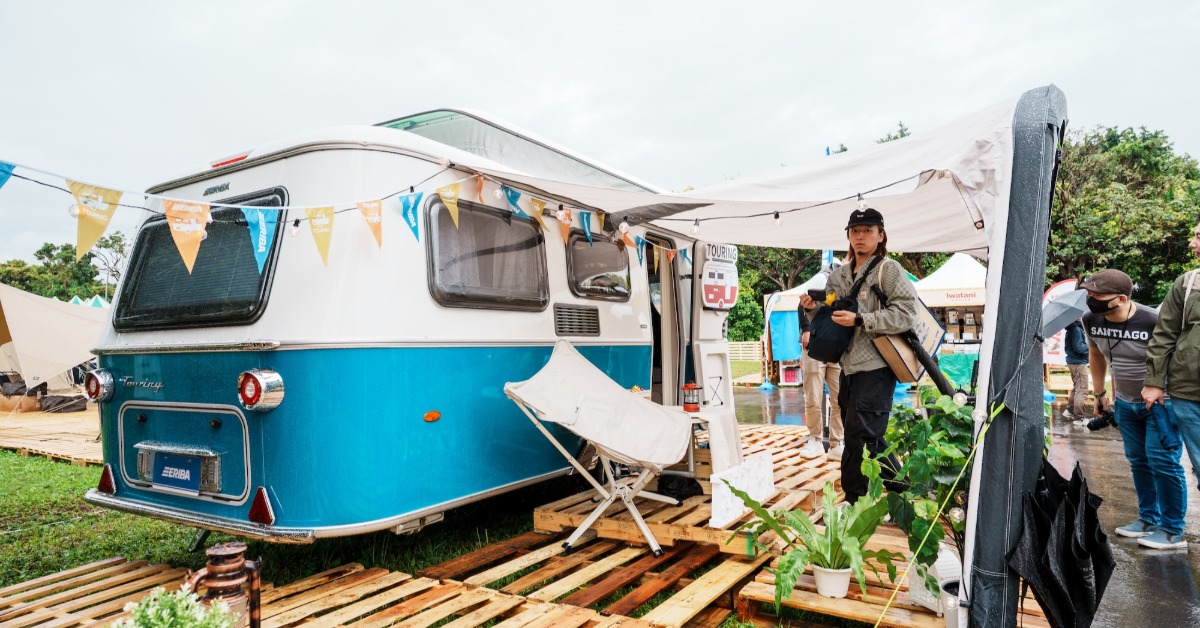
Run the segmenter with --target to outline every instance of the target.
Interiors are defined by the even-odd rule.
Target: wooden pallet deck
[[[27,456],[37,455],[69,462],[78,466],[98,465],[102,463],[101,443],[98,439],[100,431],[99,412],[95,405],[90,405],[87,411],[74,413],[26,413],[0,414],[0,448],[12,450]]]
[[[750,425],[741,427],[744,455],[749,456],[768,451],[773,462],[776,493],[763,504],[770,509],[801,509],[812,514],[819,506],[823,487],[828,480],[840,491],[840,464],[823,456],[804,460],[798,452],[809,432],[802,426]],[[697,476],[705,494],[686,499],[681,506],[673,507],[663,503],[639,498],[635,502],[657,541],[665,547],[684,541],[715,544],[725,553],[745,554],[747,544],[742,540],[726,543],[735,528],[752,519],[751,513],[719,529],[706,527],[711,515],[711,487],[708,482],[708,449],[697,449]],[[574,529],[581,524],[595,506],[591,491],[586,491],[534,509],[534,528],[546,532],[557,532]],[[601,538],[634,542],[645,542],[624,505],[617,501],[591,526]]]

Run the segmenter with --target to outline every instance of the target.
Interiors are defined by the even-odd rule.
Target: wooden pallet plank
[[[441,628],[474,628],[493,620],[526,603],[525,599],[517,596],[496,596],[485,605],[442,626]]]
[[[697,545],[689,551],[675,564],[661,572],[655,574],[647,581],[606,608],[604,612],[617,615],[628,615],[644,604],[661,591],[681,579],[694,569],[706,563],[721,551],[712,545]]]
[[[578,628],[599,617],[597,613],[588,609],[570,606],[556,606],[553,610],[525,624],[525,628]]]
[[[553,543],[544,547],[491,568],[464,580],[464,584],[476,586],[482,586],[544,561],[550,557],[564,553],[565,549],[557,543]],[[587,530],[577,543],[576,548],[597,538],[596,532],[592,530]]]
[[[447,618],[458,614],[463,611],[485,603],[499,595],[491,590],[479,588],[475,589],[469,589],[463,588],[458,595],[437,605],[423,611],[396,624],[395,628],[426,628]]]
[[[543,616],[557,608],[557,605],[537,603],[528,603],[523,607],[519,607],[514,615],[494,625],[492,628],[511,628],[524,627],[538,618]]]
[[[893,628],[944,628],[944,620],[930,611],[918,612],[893,607],[882,613],[884,606],[846,598],[838,599],[821,596],[813,592],[793,590],[789,596],[780,602],[787,607],[874,624],[879,621],[878,625]],[[739,598],[755,602],[774,603],[775,590],[773,586],[758,582],[750,582],[739,592]]]
[[[291,611],[304,608],[312,602],[321,600],[356,586],[361,583],[376,579],[387,574],[388,570],[381,568],[373,568],[355,572],[351,574],[286,598],[277,600],[268,605],[264,605],[262,611],[262,619],[265,626],[285,625],[290,622],[285,618],[295,616]],[[308,616],[304,614],[299,617]]]
[[[364,569],[360,563],[351,563],[329,569],[293,582],[281,587],[277,587],[262,593],[261,598],[263,606],[291,595],[302,592]]]
[[[10,621],[17,616],[26,614],[35,610],[55,605],[79,596],[88,594],[117,585],[143,578],[168,569],[166,565],[145,566],[131,571],[119,573],[103,579],[91,581],[84,585],[66,590],[60,590],[55,594],[21,602],[0,613],[0,622]],[[144,560],[138,562],[144,565]]]
[[[616,570],[604,579],[573,594],[561,601],[561,603],[584,607],[588,607],[600,601],[622,587],[629,585],[652,569],[674,558],[693,547],[693,543],[685,542],[666,549],[663,554],[657,557],[652,555],[644,557],[638,561],[626,567]]]
[[[555,541],[558,537],[535,531],[531,531],[477,550],[419,571],[417,575],[437,579],[459,579],[465,574],[531,547],[542,543]]]
[[[37,628],[64,628],[80,625],[91,625],[101,622],[107,624],[115,620],[115,613],[121,613],[128,603],[140,601],[149,595],[149,591],[142,590],[101,604],[76,611],[62,616],[51,622],[38,624]],[[159,585],[167,592],[177,591],[183,585],[183,579],[179,578],[172,582],[168,581]]]
[[[51,595],[93,582],[142,568],[148,565],[146,561],[120,562],[119,563],[97,570],[79,574],[67,579],[51,582],[32,589],[28,589],[12,595],[0,601],[0,618],[4,617],[8,609],[15,608],[35,599]]]
[[[689,620],[744,578],[751,575],[771,558],[768,554],[751,559],[746,559],[734,557],[728,558],[709,571],[699,577],[684,589],[641,618],[650,623],[666,625],[681,625]]]
[[[585,567],[526,596],[532,599],[548,602],[568,594],[578,588],[620,566],[648,552],[648,547],[631,547],[620,550],[614,554]]]
[[[403,582],[400,586],[384,590],[345,607],[305,622],[305,628],[330,628],[367,615],[390,604],[425,592],[438,585],[438,581],[428,578],[419,578],[411,579],[405,574],[394,572],[379,579],[380,583]],[[405,578],[396,578],[401,575]]]
[[[38,628],[46,628],[93,623],[95,618],[101,617],[123,610],[126,603],[138,601],[146,597],[154,587],[161,587],[173,591],[181,586],[187,574],[187,569],[176,569],[159,573],[154,576],[111,589],[106,589],[82,598],[78,598],[21,618],[15,625],[22,623],[29,625],[37,624]]]
[[[719,628],[732,613],[731,609],[712,606],[703,610],[685,624],[683,628]]]
[[[602,541],[585,546],[568,556],[555,556],[547,559],[545,566],[532,573],[526,575],[500,589],[502,593],[518,594],[543,582],[557,576],[616,548],[617,544],[610,541]]]
[[[325,611],[350,604],[367,595],[411,578],[406,574],[379,569],[380,570],[367,570],[325,585],[326,592],[318,596],[313,596],[304,601],[304,595],[292,598],[301,603],[281,613],[278,603],[264,609],[262,614],[264,626],[285,626],[311,616],[315,616]],[[360,578],[357,582],[349,583],[353,578]]]
[[[80,575],[125,563],[126,559],[122,557],[115,557],[102,560],[16,584],[0,589],[0,608],[5,608],[6,600],[9,596],[63,580],[67,580]]]
[[[457,596],[463,589],[462,585],[455,583],[437,585],[422,593],[372,615],[346,624],[358,628],[380,628],[391,625],[397,621]]]

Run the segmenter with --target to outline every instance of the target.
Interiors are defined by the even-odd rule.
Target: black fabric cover
[[[23,396],[27,391],[24,381],[18,381],[16,382],[0,382],[0,394],[2,394],[6,397],[19,396]]]
[[[73,396],[46,396],[41,399],[41,411],[46,412],[57,413],[78,412],[85,411],[87,401],[85,397],[80,395]]]

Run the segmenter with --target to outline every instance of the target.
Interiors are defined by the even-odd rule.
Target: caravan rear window
[[[458,204],[458,224],[457,229],[449,211],[435,195],[428,212],[430,288],[434,299],[443,306],[542,311],[548,306],[549,294],[543,235],[532,220],[460,200]]]
[[[590,242],[582,231],[572,231],[569,240],[567,255],[567,260],[570,286],[573,293],[580,297],[620,301],[627,301],[630,296],[630,275],[628,254],[615,243],[595,237]]]
[[[160,216],[148,220],[139,232],[114,317],[114,327],[121,331],[249,324],[260,316],[266,303],[273,263],[285,220],[277,222],[275,237],[262,273],[258,271],[247,223],[241,210],[236,208],[212,208],[213,222],[208,225],[206,238],[201,245],[191,275],[187,270],[169,232],[165,217]],[[220,201],[241,206],[278,207],[286,205],[286,193],[281,187],[261,193]]]

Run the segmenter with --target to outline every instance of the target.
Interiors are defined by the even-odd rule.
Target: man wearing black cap
[[[1155,549],[1182,549],[1188,546],[1182,535],[1187,505],[1186,485],[1179,446],[1170,451],[1163,446],[1158,427],[1141,395],[1147,372],[1147,348],[1158,318],[1156,310],[1131,301],[1133,283],[1127,274],[1114,268],[1096,272],[1078,286],[1088,292],[1087,303],[1090,313],[1084,315],[1083,322],[1089,345],[1089,364],[1097,412],[1103,412],[1111,406],[1122,437],[1126,457],[1130,465],[1138,506],[1138,520],[1115,529],[1117,535],[1138,539],[1138,545]],[[1105,390],[1105,374],[1111,364],[1113,399],[1109,400]]]
[[[899,263],[887,258],[887,236],[882,215],[876,209],[866,208],[852,212],[846,228],[850,249],[849,262],[834,270],[827,283],[827,290],[838,298],[849,297],[857,301],[857,311],[839,310],[832,313],[832,320],[840,325],[857,328],[853,338],[839,362],[842,369],[838,398],[843,418],[845,445],[841,466],[842,487],[848,503],[853,503],[867,492],[867,481],[860,470],[864,445],[874,456],[887,449],[885,436],[897,379],[873,345],[873,337],[880,334],[898,334],[912,329],[917,320],[917,297],[914,287]],[[814,313],[823,304],[817,304],[806,294],[800,296],[801,306]],[[883,306],[873,287],[878,287],[887,298],[887,306]],[[855,282],[865,277],[856,294],[850,294]],[[882,474],[887,480],[891,475],[886,465]]]

